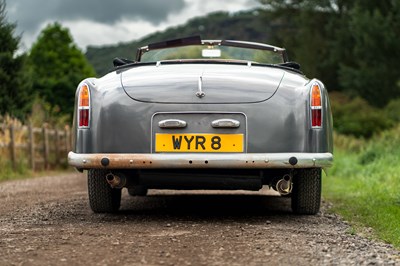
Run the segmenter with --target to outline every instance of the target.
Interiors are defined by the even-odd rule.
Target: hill
[[[99,76],[103,75],[113,68],[112,61],[115,57],[121,57],[131,59],[135,56],[137,48],[153,42],[195,35],[199,35],[204,39],[230,39],[267,42],[270,38],[274,26],[267,21],[267,16],[266,11],[259,9],[244,11],[232,14],[225,12],[215,12],[203,17],[193,18],[186,23],[178,26],[169,28],[164,31],[153,33],[146,36],[141,39],[126,43],[120,43],[115,45],[98,47],[90,46],[87,49],[86,56],[95,69]]]

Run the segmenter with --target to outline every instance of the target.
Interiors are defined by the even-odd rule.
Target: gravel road
[[[0,265],[264,265],[400,265],[400,252],[389,245],[373,241],[358,235],[351,234],[351,227],[337,216],[328,212],[329,206],[324,202],[321,211],[317,216],[297,216],[290,213],[290,198],[280,197],[268,190],[259,192],[171,191],[150,190],[148,197],[132,197],[123,191],[121,210],[118,214],[93,214],[88,206],[86,178],[83,174],[65,174],[61,175],[0,183]]]

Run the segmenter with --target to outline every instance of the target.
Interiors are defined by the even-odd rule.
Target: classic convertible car
[[[89,78],[82,81],[77,88],[73,128],[74,132],[73,150],[68,155],[70,165],[81,171],[88,170],[88,190],[91,209],[95,212],[116,212],[120,206],[122,188],[126,187],[130,195],[146,195],[148,189],[185,189],[260,190],[264,185],[271,187],[283,195],[290,197],[293,212],[299,214],[315,214],[319,211],[321,196],[321,170],[330,167],[333,161],[332,120],[328,95],[323,83],[316,79],[308,79],[301,73],[299,64],[288,61],[285,49],[259,43],[228,40],[202,40],[199,36],[155,43],[138,49],[135,60],[115,58],[113,71],[100,78]]]

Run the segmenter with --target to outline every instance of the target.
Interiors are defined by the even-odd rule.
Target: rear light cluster
[[[310,101],[311,115],[311,127],[314,128],[321,128],[322,126],[322,108],[321,91],[320,86],[316,83],[312,85]]]
[[[82,84],[79,90],[78,107],[78,122],[79,128],[87,128],[89,127],[90,115],[90,92],[89,88],[87,84]]]

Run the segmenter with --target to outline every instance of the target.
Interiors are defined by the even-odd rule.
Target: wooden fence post
[[[61,165],[60,164],[60,137],[59,130],[57,129],[55,129],[55,161],[57,166]]]
[[[49,168],[49,150],[48,135],[48,131],[46,125],[44,125],[43,128],[43,150],[44,166],[45,170],[48,170]]]
[[[13,125],[11,125],[9,129],[10,139],[9,148],[10,146],[10,152],[12,167],[15,171],[16,167],[16,152],[15,133],[15,129]]]
[[[28,142],[29,148],[29,154],[30,166],[33,172],[35,169],[35,150],[34,135],[34,131],[32,125],[32,123],[29,123],[28,129],[28,133],[29,143]]]

